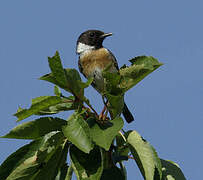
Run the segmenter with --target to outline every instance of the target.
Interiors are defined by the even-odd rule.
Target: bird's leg
[[[103,104],[104,102],[104,107],[100,115],[99,114],[99,119],[104,120],[106,120],[107,114],[108,113],[107,104],[108,100],[105,101],[104,96],[102,96]]]
[[[106,105],[105,105],[102,111],[99,116],[99,119],[104,120],[105,117],[104,116],[105,112],[107,108],[106,109]]]

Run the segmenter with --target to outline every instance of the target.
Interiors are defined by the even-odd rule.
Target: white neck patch
[[[77,46],[77,50],[76,50],[78,54],[79,54],[90,51],[91,50],[95,49],[95,47],[93,46],[87,45],[80,42],[79,42]]]

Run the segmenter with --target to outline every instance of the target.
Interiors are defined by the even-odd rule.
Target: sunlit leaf
[[[161,162],[154,148],[145,140],[135,131],[130,131],[132,132],[128,132],[127,142],[129,143],[129,147],[132,154],[143,176],[145,180],[154,180],[154,179],[158,180],[162,178]]]
[[[186,180],[186,179],[179,166],[175,163],[171,161],[167,160],[165,160],[161,159],[162,168],[162,172],[163,176],[162,180]]]
[[[56,164],[56,160],[55,158],[61,157],[61,155],[58,151],[58,149],[61,145],[64,140],[64,137],[62,133],[57,131],[54,131],[37,140],[34,141],[29,144],[24,146],[9,156],[3,163],[0,167],[0,175],[1,179],[13,180],[30,179],[34,178],[35,177],[40,173],[42,172],[44,167],[49,166],[50,160]],[[53,173],[50,173],[54,176],[56,175],[52,174],[56,171],[52,169]],[[57,152],[57,156],[54,155],[55,152]],[[55,157],[54,159],[52,158]]]
[[[131,59],[130,62],[132,63],[131,66],[127,67],[127,66],[121,69],[120,70],[121,79],[120,86],[121,89],[124,89],[125,92],[134,86],[147,76],[149,74],[158,68],[162,65],[163,65],[162,63],[158,62],[158,60],[150,56],[138,56],[138,57]]]
[[[30,108],[28,109],[22,109],[19,111],[18,109],[17,113],[13,114],[19,119],[16,121],[20,121],[34,114],[38,113],[38,112],[43,110],[46,109],[51,106],[59,103],[60,101],[61,103],[61,98],[57,96],[40,96],[42,97],[38,97],[32,100],[32,104]]]
[[[79,104],[79,102],[76,102],[74,96],[71,96],[67,98],[61,98],[61,102],[57,103],[59,104],[53,105],[51,106],[46,109],[40,111],[34,114],[37,115],[47,115],[54,114],[65,111],[73,110],[78,108]]]

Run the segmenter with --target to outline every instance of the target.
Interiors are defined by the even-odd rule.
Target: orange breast
[[[112,63],[112,68],[111,66],[110,71],[115,72],[118,70],[114,67],[114,60],[107,50],[104,48],[99,48],[101,49],[90,51],[92,52],[87,53],[80,58],[80,63],[82,67],[83,71],[83,72],[86,76],[87,77],[92,76],[94,73],[95,69],[101,69],[101,71],[103,70]]]

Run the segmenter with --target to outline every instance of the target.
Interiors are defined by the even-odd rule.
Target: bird
[[[101,95],[104,90],[104,79],[102,75],[103,70],[108,69],[108,71],[112,73],[119,72],[119,69],[117,61],[115,57],[111,51],[103,46],[103,42],[106,37],[112,36],[112,33],[104,33],[103,31],[97,30],[88,30],[84,32],[79,35],[76,45],[76,52],[79,56],[78,64],[79,70],[85,77],[86,78],[93,78],[93,81],[91,85],[92,85]],[[127,123],[133,122],[134,118],[124,101],[124,106],[122,112],[123,115]]]

